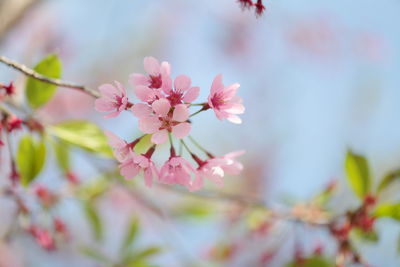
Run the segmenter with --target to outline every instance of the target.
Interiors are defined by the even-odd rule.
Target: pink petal
[[[160,116],[163,117],[165,117],[168,113],[171,107],[171,106],[168,100],[164,98],[162,99],[160,99],[153,102],[152,107],[155,113]]]
[[[184,104],[180,104],[176,105],[174,110],[172,119],[175,121],[179,122],[183,122],[187,120],[189,116],[189,111],[186,105]]]
[[[147,102],[150,98],[153,93],[152,89],[151,89],[146,86],[138,85],[140,86],[135,87],[134,91],[135,91],[136,96],[142,101]]]
[[[191,183],[190,182],[189,188],[188,186],[189,191],[197,191],[201,189],[203,187],[204,183],[203,177],[199,174],[196,174],[196,176],[195,180]]]
[[[184,75],[180,75],[175,79],[174,84],[175,90],[184,91],[188,90],[191,84],[191,80],[188,76]]]
[[[148,77],[144,76],[146,75],[135,73],[134,73],[130,75],[129,80],[130,84],[134,87],[141,85],[145,86],[149,84]]]
[[[126,90],[123,86],[122,84],[117,81],[114,81],[114,82],[116,85],[116,87],[119,93],[118,92],[118,96],[126,96]]]
[[[171,73],[171,66],[168,62],[164,61],[161,64],[161,74],[163,77],[164,78],[170,75]]]
[[[125,179],[129,179],[133,178],[139,173],[140,169],[139,167],[131,162],[129,163],[124,163],[120,165],[120,173]]]
[[[233,123],[237,124],[241,124],[242,122],[242,121],[238,116],[231,114],[227,117],[227,120]]]
[[[243,104],[237,103],[231,103],[226,105],[229,107],[223,109],[225,110],[225,111],[229,113],[236,114],[240,114],[244,113],[245,109]]]
[[[242,155],[246,153],[246,151],[244,150],[238,150],[240,151],[235,151],[228,153],[222,157],[229,159],[233,159]]]
[[[151,163],[150,168],[151,168],[153,173],[153,177],[158,179],[160,175],[160,173],[157,169],[154,163],[152,161],[152,165]]]
[[[198,87],[191,87],[186,93],[183,98],[183,101],[189,103],[194,102],[192,101],[196,100],[199,95],[199,92],[200,88]]]
[[[223,83],[222,82],[222,78],[223,78],[222,74],[220,74],[216,76],[213,81],[211,88],[211,94],[213,94],[223,89],[224,87]]]
[[[117,110],[117,111],[104,115],[103,117],[107,119],[109,118],[113,118],[117,116],[122,112],[120,111]]]
[[[219,187],[223,187],[224,181],[222,177],[223,177],[223,173],[224,173],[222,169],[218,167],[217,167],[215,171],[218,172],[213,175],[212,175],[205,177],[212,181],[215,185]],[[221,177],[221,173],[222,171],[222,175]]]
[[[186,122],[184,122],[172,127],[172,132],[175,137],[180,139],[185,137],[188,136],[191,129],[191,124]]]
[[[145,183],[148,188],[152,187],[153,176],[152,169],[149,167],[145,169],[144,172]]]
[[[156,76],[160,74],[160,64],[158,60],[153,57],[145,57],[144,60],[144,68],[147,73],[153,76]]]
[[[161,123],[159,119],[155,117],[144,117],[139,120],[139,129],[144,133],[150,134],[154,133],[158,131],[161,125]]]
[[[134,105],[131,109],[131,110],[133,113],[133,115],[139,118],[146,117],[151,115],[152,111],[151,107],[146,104],[140,103],[136,103],[138,104],[134,104]]]
[[[115,110],[115,103],[108,99],[101,97],[103,98],[96,99],[95,104],[95,109],[100,112],[107,112]]]
[[[223,101],[227,101],[234,97],[237,92],[237,91],[240,86],[240,84],[236,83],[234,84],[232,84],[224,88],[223,97],[221,97],[225,100]]]
[[[170,95],[172,92],[172,81],[170,77],[167,77],[163,80],[162,89],[167,95]]]
[[[109,145],[113,148],[119,148],[124,147],[127,143],[125,141],[114,134],[112,132],[105,130],[104,133],[107,137]]]
[[[168,137],[168,133],[167,130],[162,130],[153,134],[151,138],[151,142],[155,144],[164,144]]]
[[[118,89],[112,85],[110,84],[102,84],[104,85],[100,85],[99,88],[98,88],[102,96],[104,96],[108,98],[113,99],[115,98],[115,95],[119,95]]]

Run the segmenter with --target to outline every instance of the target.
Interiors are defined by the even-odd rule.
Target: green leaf
[[[108,143],[107,138],[104,134],[102,130],[95,124],[87,121],[73,120],[60,123],[56,125],[50,126],[49,131],[54,135],[60,139],[72,145],[77,146],[87,151],[108,157],[112,157],[112,151]]]
[[[57,87],[57,86],[47,83],[38,80],[33,78],[29,77],[27,81],[26,90],[26,95],[29,105],[33,108],[38,108],[42,106],[48,102],[53,96]],[[58,56],[54,54],[50,54],[39,62],[34,68],[35,71],[50,78],[61,78],[62,66],[61,62],[58,57]]]
[[[60,168],[64,173],[70,170],[70,165],[69,148],[68,144],[64,142],[60,141],[54,141],[53,144],[55,155],[58,165]]]
[[[155,255],[159,253],[161,250],[161,248],[152,246],[139,252],[130,254],[122,260],[122,265],[125,266],[136,266],[134,267],[141,266],[151,266],[146,262],[150,257]]]
[[[143,250],[136,254],[135,257],[136,260],[141,260],[146,259],[150,257],[160,253],[161,249],[160,247],[150,247],[148,248]]]
[[[129,248],[132,244],[136,237],[138,232],[139,226],[138,220],[135,218],[133,218],[130,223],[125,235],[125,239],[123,243],[123,247],[121,248],[125,249]]]
[[[397,239],[397,252],[400,256],[400,234]]]
[[[200,203],[194,202],[196,203],[190,203],[186,204],[178,209],[176,215],[191,218],[200,219],[208,217],[212,215],[213,213],[212,207],[208,205],[201,205]]]
[[[136,153],[141,154],[146,153],[149,148],[153,145],[151,141],[151,134],[147,134],[143,137],[142,137],[140,141],[135,145],[134,150]]]
[[[387,217],[400,221],[400,203],[396,203],[398,204],[382,204],[378,206],[374,212],[374,215],[378,217]]]
[[[391,172],[384,176],[384,177],[380,183],[377,190],[378,192],[379,193],[385,189],[395,181],[395,180],[400,179],[400,169]]]
[[[313,257],[307,258],[303,260],[301,265],[300,265],[294,261],[285,266],[287,267],[300,267],[298,266],[305,267],[333,267],[334,265],[331,261],[322,257],[317,256]]]
[[[377,232],[375,231],[366,232],[359,228],[354,228],[351,233],[357,238],[370,243],[375,243],[379,241],[379,237]]]
[[[366,158],[360,155],[355,154],[350,151],[348,151],[346,158],[345,164],[347,179],[353,191],[358,197],[363,198],[370,190],[371,184],[368,163]]]
[[[109,259],[99,251],[95,249],[88,247],[84,246],[86,247],[82,247],[79,249],[81,253],[88,257],[89,257],[103,263],[108,262],[106,263],[111,263],[111,260]]]
[[[97,178],[99,179],[90,180],[89,182],[78,188],[78,194],[79,198],[84,200],[87,201],[92,201],[104,194],[109,187],[110,185],[109,180],[102,178]]]
[[[36,143],[29,134],[21,138],[19,144],[16,159],[17,166],[21,177],[21,181],[22,185],[27,186],[35,179],[40,172],[43,167],[45,161],[46,153],[46,147],[43,141]]]
[[[90,202],[86,202],[84,206],[85,213],[88,220],[92,228],[92,230],[94,237],[97,241],[101,240],[103,236],[103,228],[101,220],[99,215],[93,204]]]

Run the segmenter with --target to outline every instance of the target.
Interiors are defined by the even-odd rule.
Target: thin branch
[[[74,89],[79,90],[95,98],[99,98],[100,96],[99,92],[88,87],[83,85],[79,85],[72,82],[62,80],[58,79],[50,78],[39,73],[31,69],[24,65],[0,55],[0,62],[1,62],[15,69],[28,76],[40,81],[51,84],[61,87],[70,88]]]

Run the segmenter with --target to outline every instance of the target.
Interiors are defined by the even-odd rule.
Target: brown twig
[[[79,90],[93,97],[97,98],[101,97],[100,96],[99,92],[88,87],[83,85],[76,84],[72,82],[62,80],[58,79],[50,78],[39,73],[31,69],[26,66],[8,58],[3,56],[0,56],[0,62],[1,62],[15,69],[28,76],[40,81],[58,86],[68,88]]]

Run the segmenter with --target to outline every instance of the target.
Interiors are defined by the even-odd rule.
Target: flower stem
[[[202,112],[203,111],[205,110],[203,108],[199,110],[189,116],[189,118],[194,116]]]
[[[208,151],[199,144],[192,136],[188,136],[188,137],[192,143],[207,155],[208,157],[213,158],[214,156]]]

